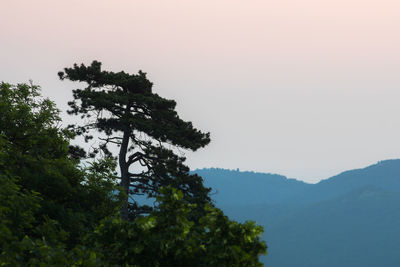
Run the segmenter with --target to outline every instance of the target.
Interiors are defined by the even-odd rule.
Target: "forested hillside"
[[[224,211],[233,218],[242,221],[249,219],[254,220],[265,228],[264,238],[269,243],[269,256],[262,259],[266,266],[344,266],[348,267],[361,266],[398,266],[400,262],[400,215],[400,160],[386,160],[363,169],[351,170],[315,184],[308,184],[277,175],[216,169],[204,169],[195,171],[204,177],[206,184],[214,189],[213,197]]]

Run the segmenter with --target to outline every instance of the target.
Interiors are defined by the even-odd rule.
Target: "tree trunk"
[[[120,184],[127,196],[126,200],[125,200],[121,211],[121,215],[122,219],[127,220],[128,220],[129,214],[128,206],[129,188],[130,183],[129,178],[129,166],[127,163],[126,158],[129,141],[129,130],[125,130],[124,132],[120,150],[119,155],[119,162],[121,174],[121,180]]]

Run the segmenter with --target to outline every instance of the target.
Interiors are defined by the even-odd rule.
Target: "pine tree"
[[[190,173],[188,168],[184,163],[185,157],[176,154],[176,149],[180,148],[194,151],[210,143],[209,133],[203,133],[193,127],[192,123],[181,120],[175,110],[176,102],[161,97],[152,91],[152,84],[140,70],[138,74],[130,74],[123,72],[112,72],[101,70],[101,62],[93,61],[90,66],[74,64],[73,68],[65,68],[63,72],[58,73],[61,80],[67,79],[73,81],[86,82],[87,88],[73,90],[74,101],[68,102],[70,107],[69,114],[80,115],[84,121],[82,125],[70,127],[78,135],[84,135],[86,142],[93,138],[93,131],[100,132],[99,150],[95,149],[94,153],[101,152],[110,155],[110,145],[118,146],[119,152],[117,156],[120,170],[120,184],[130,199],[126,201],[122,212],[122,218],[127,219],[150,210],[136,201],[135,196],[142,195],[149,197],[156,197],[159,193],[159,188],[170,185],[182,191],[185,198],[192,203],[203,204],[209,201],[209,189],[203,186],[201,177]]]

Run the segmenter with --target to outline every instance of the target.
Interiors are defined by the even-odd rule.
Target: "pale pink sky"
[[[105,67],[116,71],[123,70],[133,73],[140,69],[146,71],[155,85],[154,90],[163,96],[178,100],[178,109],[182,116],[204,130],[211,131],[212,141],[208,148],[187,156],[192,168],[218,167],[278,173],[308,181],[317,181],[347,169],[361,167],[388,158],[400,158],[400,1],[337,0],[333,1],[313,0],[237,1],[233,0],[169,1],[103,0],[1,0],[0,8],[0,80],[14,83],[32,80],[43,87],[44,94],[54,100],[64,109],[75,85],[58,81],[56,73],[64,67],[83,62],[89,63],[94,59],[102,61]]]

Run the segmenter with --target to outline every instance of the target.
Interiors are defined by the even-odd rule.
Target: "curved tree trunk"
[[[128,150],[129,138],[129,130],[126,129],[123,134],[123,138],[119,154],[119,163],[121,174],[121,180],[120,184],[126,194],[127,197],[122,208],[121,212],[121,216],[124,220],[128,220],[129,214],[128,206],[129,186],[130,185],[129,178],[129,166],[126,160],[127,150]]]

